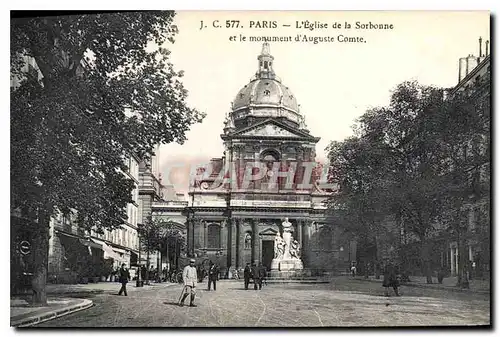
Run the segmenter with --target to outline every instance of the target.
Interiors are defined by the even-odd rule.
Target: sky
[[[264,42],[249,42],[250,36],[295,36],[299,34],[310,36],[337,36],[362,37],[365,42],[356,43],[328,42],[315,44],[307,42],[270,42],[270,50],[274,58],[273,69],[297,99],[311,134],[321,139],[316,148],[318,160],[324,161],[326,157],[325,149],[330,141],[340,141],[351,135],[354,121],[371,107],[388,105],[391,93],[397,84],[407,80],[416,80],[423,84],[447,87],[455,86],[458,81],[458,59],[470,54],[479,55],[479,37],[483,37],[483,54],[485,40],[489,40],[490,22],[489,12],[416,11],[412,12],[304,11],[300,12],[230,11],[179,11],[174,21],[180,31],[173,44],[165,45],[171,52],[171,60],[176,70],[184,70],[183,82],[189,93],[187,104],[207,114],[203,122],[192,127],[184,144],[161,145],[159,164],[164,182],[173,182],[180,191],[187,190],[186,171],[169,169],[174,164],[188,166],[195,162],[206,161],[223,155],[222,131],[224,118],[239,90],[248,83],[257,70],[257,58]],[[342,24],[359,22],[365,24],[392,24],[394,29],[386,30],[335,29],[331,26],[336,22]],[[328,22],[328,29],[297,29],[296,24],[306,20],[320,24]],[[276,21],[277,28],[249,28],[251,21]],[[226,20],[239,20],[240,27],[225,28]],[[247,37],[247,41],[239,41],[240,34]],[[230,36],[236,36],[238,41],[230,41]],[[200,29],[202,19],[207,28]],[[213,28],[214,20],[216,24],[223,27]]]

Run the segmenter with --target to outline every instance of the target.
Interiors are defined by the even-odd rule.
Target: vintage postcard
[[[490,186],[491,125],[490,12],[482,11],[154,11],[144,12],[11,14],[11,327],[382,327],[491,326],[490,297],[491,263]]]

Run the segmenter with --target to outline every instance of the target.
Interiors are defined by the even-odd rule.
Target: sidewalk
[[[12,327],[27,327],[91,307],[93,304],[92,300],[77,297],[85,297],[91,294],[112,293],[117,293],[122,285],[116,282],[99,282],[101,283],[79,284],[47,284],[48,307],[33,307],[25,300],[19,297],[11,298],[10,303],[10,321]],[[132,293],[143,290],[153,289],[159,287],[166,287],[176,285],[176,283],[154,283],[137,288],[134,282],[130,282],[127,286],[127,292]]]
[[[87,299],[49,298],[47,302],[48,306],[46,307],[31,307],[25,300],[17,299],[11,299],[10,306],[11,307],[10,314],[10,323],[12,327],[26,327],[59,317],[91,307],[94,303],[92,301]]]
[[[410,276],[411,282],[401,284],[405,286],[427,288],[448,290],[451,291],[459,291],[468,292],[483,293],[490,294],[490,280],[479,280],[475,279],[470,281],[470,289],[463,289],[456,287],[457,277],[448,277],[443,279],[443,283],[439,284],[436,277],[432,277],[433,284],[426,284],[426,276]],[[357,276],[355,279],[364,281],[377,282],[383,283],[383,275],[381,275],[379,280],[372,276],[367,279],[361,276]]]
[[[47,294],[57,296],[71,294],[71,295],[86,294],[114,293],[117,293],[121,287],[121,283],[117,282],[98,282],[100,283],[78,284],[47,284]],[[136,281],[132,281],[127,284],[127,292],[133,292],[137,291],[141,289],[150,289],[153,287],[157,287],[173,285],[176,283],[169,283],[165,282],[161,283],[155,283],[151,282],[150,285],[144,285],[144,287],[136,287]]]

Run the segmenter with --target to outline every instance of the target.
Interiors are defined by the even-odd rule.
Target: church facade
[[[208,259],[219,264],[222,270],[233,268],[242,269],[248,262],[261,263],[269,269],[276,252],[274,242],[277,233],[283,234],[282,223],[286,217],[292,225],[292,237],[300,243],[301,258],[306,269],[345,271],[356,258],[356,248],[354,243],[340,233],[325,215],[326,207],[324,203],[330,194],[318,185],[322,170],[316,166],[316,144],[320,139],[310,134],[296,99],[289,88],[285,86],[273,70],[274,58],[270,53],[269,45],[265,43],[257,60],[257,71],[251,81],[238,92],[227,115],[221,137],[225,150],[222,158],[214,158],[207,167],[200,169],[190,188],[187,206],[184,210],[187,246],[187,255],[204,260]],[[153,206],[153,214],[160,216],[168,210],[159,203]]]

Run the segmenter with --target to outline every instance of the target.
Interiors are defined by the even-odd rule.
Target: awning
[[[122,259],[120,255],[115,252],[112,248],[103,241],[94,238],[90,239],[96,244],[104,251],[108,258],[109,257],[115,259],[113,260],[118,260],[118,261]]]
[[[111,247],[111,249],[112,249],[116,252],[122,254],[128,254],[130,253],[126,250],[114,247]]]
[[[98,243],[94,241],[94,239],[90,238],[92,239],[79,239],[79,240],[83,245],[91,248],[102,249],[102,246]]]

